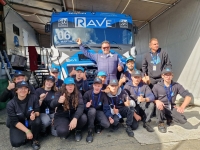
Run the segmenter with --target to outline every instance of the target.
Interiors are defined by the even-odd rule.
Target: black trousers
[[[103,127],[105,128],[109,128],[110,124],[109,120],[108,119],[104,113],[103,111],[97,110],[94,108],[89,108],[87,112],[88,122],[88,129],[94,128],[94,124],[96,120],[98,123],[99,124]]]
[[[150,83],[149,87],[152,89],[154,85],[161,81],[163,79],[161,78],[151,78],[150,76]]]
[[[156,108],[156,116],[158,120],[159,123],[163,123],[166,118],[166,117],[170,117],[176,122],[181,124],[185,124],[187,121],[186,117],[181,113],[177,112],[177,109],[176,108],[172,108],[172,110],[168,109],[170,108],[165,108],[165,106],[163,110],[160,110]]]
[[[27,133],[25,133],[14,126],[10,125],[9,128],[10,126],[10,141],[12,146],[15,147],[19,147],[24,144],[26,139],[27,139],[26,134]],[[36,117],[35,120],[31,121],[33,120],[29,120],[29,130],[30,128],[33,135],[33,140],[38,140],[38,138],[41,126],[41,122],[40,117]]]
[[[71,120],[70,118],[62,117],[55,117],[54,120],[54,126],[56,130],[58,137],[66,137],[68,136],[70,132],[69,127],[69,123],[70,125]],[[85,125],[87,122],[87,116],[83,113],[80,117],[77,122],[77,126],[76,128],[77,130],[81,130]]]

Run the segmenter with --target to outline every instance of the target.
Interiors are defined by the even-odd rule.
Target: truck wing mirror
[[[50,31],[51,26],[50,23],[46,23],[45,26],[45,33],[51,32]]]
[[[133,32],[134,34],[138,34],[138,27],[137,26],[133,26]]]

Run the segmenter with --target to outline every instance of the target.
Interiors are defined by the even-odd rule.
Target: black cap
[[[170,73],[174,73],[173,72],[171,68],[164,68],[166,69],[162,70],[162,74]]]
[[[59,69],[57,68],[51,68],[51,72],[59,72]]]
[[[135,77],[134,76],[142,77],[142,75],[141,71],[137,70],[133,70],[131,74],[131,76]]]
[[[13,77],[24,76],[26,75],[22,72],[20,71],[19,71],[15,72],[15,74],[13,76]]]
[[[47,76],[46,80],[52,80],[50,81],[55,82],[55,77],[50,75],[51,76]]]
[[[20,81],[22,82],[18,82],[16,85],[16,88],[26,87],[29,88],[29,86],[27,82],[25,81]]]
[[[116,79],[111,79],[109,83],[109,85],[113,85],[117,86],[118,84],[118,80]]]
[[[93,84],[98,83],[98,84],[102,84],[102,80],[100,78],[96,77],[93,82]]]

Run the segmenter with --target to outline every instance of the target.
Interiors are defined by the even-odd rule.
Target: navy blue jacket
[[[59,99],[61,95],[60,91],[59,93],[58,91],[55,95],[55,97],[53,101],[52,99],[50,106],[55,109],[57,106],[57,109],[54,117],[56,118],[58,117],[62,117],[69,118],[70,120],[74,118],[80,119],[78,118],[83,114],[84,108],[84,107],[82,96],[80,92],[78,96],[79,98],[79,102],[77,107],[75,109],[72,105],[72,101],[71,96],[68,97],[69,101],[69,110],[67,110],[65,111],[63,107],[63,104],[59,103],[58,102]]]
[[[125,84],[124,89],[130,96],[130,97],[136,101],[137,101],[137,97],[141,95],[145,98],[149,98],[152,103],[155,99],[154,95],[151,90],[150,87],[142,82],[141,81],[137,87],[133,85],[132,81],[129,81],[129,82]]]
[[[88,91],[84,94],[83,99],[86,112],[89,109],[87,108],[86,107],[87,102],[91,102],[89,101],[92,100],[92,105],[89,107],[94,108],[97,110],[103,111],[104,113],[107,117],[111,117],[112,115],[110,109],[110,107],[108,103],[108,99],[105,93],[103,92],[99,92],[101,93],[95,94],[93,93],[93,89],[92,89]]]

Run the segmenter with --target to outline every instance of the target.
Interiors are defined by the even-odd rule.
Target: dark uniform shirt
[[[50,106],[51,101],[54,99],[55,95],[55,91],[51,90],[50,91],[46,91],[46,90],[42,88],[38,88],[37,90],[36,88],[36,95],[39,102],[40,96],[40,95],[44,93],[45,94],[48,92],[47,96],[45,98],[42,102],[41,106],[40,107],[40,113],[45,113],[45,109],[49,108],[47,109],[49,109],[49,113],[51,114],[55,112],[55,109],[51,107]]]
[[[172,105],[177,105],[175,104],[176,98],[176,97],[179,93],[184,99],[187,95],[188,96],[192,97],[192,94],[187,91],[189,90],[185,90],[182,85],[178,84],[180,83],[174,82],[172,80],[171,87],[171,92],[169,92],[170,88],[169,86],[166,90],[165,87],[163,79],[162,81],[157,83],[158,84],[155,84],[152,90],[155,96],[155,99],[158,100],[162,101],[165,105],[168,105],[168,101],[167,90],[170,94],[172,99],[171,102]]]

